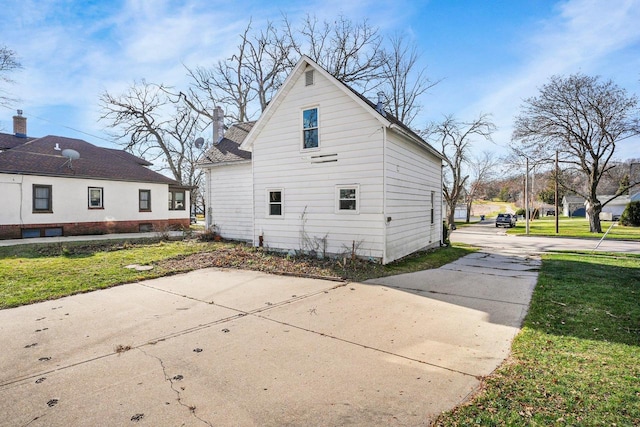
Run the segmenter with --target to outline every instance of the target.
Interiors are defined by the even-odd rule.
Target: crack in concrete
[[[254,316],[261,319],[303,331],[339,341],[348,344],[371,350],[403,359],[430,366],[456,373],[475,378],[476,379],[481,380],[481,376],[447,367],[411,357],[396,353],[390,351],[360,343],[328,334],[293,324],[259,315],[260,314],[251,314]]]
[[[174,387],[174,379],[177,377],[171,377],[167,372],[166,366],[161,358],[155,355],[147,353],[147,352],[140,348],[136,348],[141,352],[147,357],[156,359],[159,363],[162,369],[163,375],[166,381],[170,382],[170,388],[176,395],[178,404],[188,409],[192,416],[201,422],[211,427],[214,426],[210,422],[198,416],[196,412],[196,406],[190,405],[183,402],[181,391]]]
[[[348,283],[343,283],[329,288],[303,295],[293,297],[280,302],[248,311],[243,310],[183,295],[167,290],[146,285],[138,284],[151,289],[181,297],[190,299],[207,304],[227,309],[238,313],[233,315],[171,333],[163,336],[153,338],[141,344],[131,346],[131,349],[140,349],[145,346],[154,345],[159,342],[193,333],[235,320],[251,314],[259,313],[317,295],[345,286]],[[62,366],[46,371],[40,372],[6,381],[0,384],[0,389],[23,381],[30,380],[85,364],[116,355],[121,354],[115,350],[114,352],[108,353]]]

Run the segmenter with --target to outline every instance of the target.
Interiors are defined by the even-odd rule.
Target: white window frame
[[[104,207],[104,191],[103,187],[88,187],[88,209],[103,209]],[[97,191],[95,190],[99,191],[100,196],[99,197],[99,204],[97,205],[93,205],[92,202],[92,196],[91,198],[92,191]]]
[[[301,151],[305,152],[319,150],[321,137],[320,132],[320,109],[318,105],[315,105],[302,108],[300,114],[301,138]],[[305,131],[315,129],[317,133],[317,147],[305,147]],[[305,111],[313,110],[316,109],[316,127],[305,128],[304,121],[304,115]]]
[[[335,213],[340,214],[347,214],[351,215],[355,214],[359,214],[361,201],[360,196],[360,184],[350,184],[348,185],[337,185],[335,188]],[[355,210],[349,209],[340,209],[340,201],[343,200],[340,196],[341,190],[355,190],[355,196],[356,208]]]
[[[283,188],[267,188],[265,196],[266,202],[266,217],[269,218],[280,219],[284,218],[284,205],[285,201],[284,190]],[[271,197],[271,193],[280,191],[280,215],[275,214],[271,214],[271,205],[272,207]],[[277,204],[279,202],[274,202],[273,204]]]

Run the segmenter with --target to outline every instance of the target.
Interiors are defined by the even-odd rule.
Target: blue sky
[[[29,136],[59,135],[84,139],[97,145],[114,146],[105,132],[106,122],[98,122],[100,93],[120,94],[137,79],[185,88],[189,83],[184,67],[207,66],[231,54],[250,18],[258,29],[268,20],[279,21],[283,11],[295,24],[308,12],[326,20],[342,14],[356,21],[365,18],[384,35],[402,34],[417,44],[430,78],[443,80],[421,99],[424,109],[413,125],[420,128],[446,114],[453,114],[464,121],[482,113],[490,113],[499,130],[494,136],[495,144],[477,141],[475,149],[497,151],[509,145],[513,120],[524,98],[537,95],[538,88],[552,75],[580,72],[610,79],[631,93],[640,94],[640,0],[634,0],[474,0],[388,1],[361,0],[249,1],[191,0],[175,1],[115,0],[95,1],[0,0],[3,18],[0,22],[0,43],[16,51],[25,69],[11,75],[17,84],[7,88],[22,101],[14,107],[25,110]],[[617,158],[640,157],[638,139],[621,144]],[[11,133],[13,109],[0,108],[0,129]]]

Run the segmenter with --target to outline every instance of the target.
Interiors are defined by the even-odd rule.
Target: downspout
[[[210,230],[212,222],[212,199],[211,201],[212,196],[211,189],[212,185],[211,178],[211,168],[206,168],[205,173],[206,184],[207,191],[206,195],[205,226],[206,230]]]
[[[253,243],[254,247],[255,247],[264,242],[259,242],[260,238],[256,238],[256,226],[255,203],[255,190],[254,167],[254,151],[252,146],[251,155],[251,195],[252,229]]]
[[[444,165],[441,159],[440,172],[440,179],[439,204],[440,219],[439,224],[439,230],[441,246],[445,245],[443,231],[444,226],[443,209],[443,182],[443,171]]]
[[[387,259],[387,238],[388,234],[387,229],[388,224],[387,219],[387,196],[386,198],[387,190],[387,164],[386,159],[387,141],[387,137],[386,128],[383,124],[382,128],[383,148],[383,217],[382,215],[383,223],[383,254],[382,261],[384,265]]]

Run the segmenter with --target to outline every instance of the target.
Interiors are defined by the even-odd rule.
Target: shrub
[[[621,216],[620,221],[623,225],[628,226],[640,226],[640,201],[633,201],[628,204]]]
[[[519,216],[525,217],[523,216],[525,216],[525,212],[526,212],[524,208],[519,208],[521,209],[516,210],[515,214]]]

